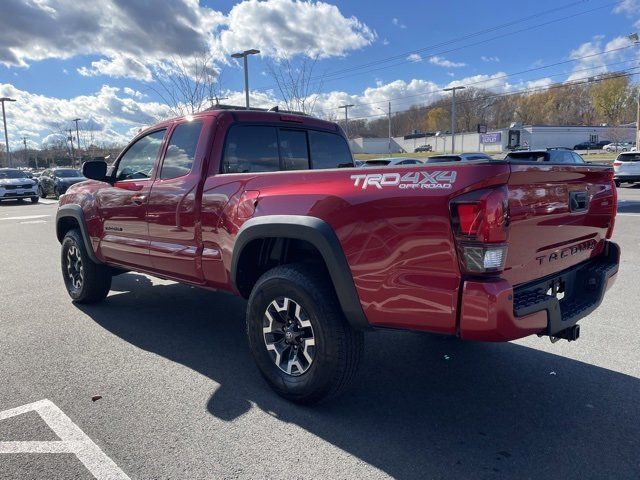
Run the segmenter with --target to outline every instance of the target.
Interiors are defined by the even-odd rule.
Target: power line
[[[583,77],[569,82],[558,83],[543,87],[528,88],[511,92],[505,92],[487,96],[480,100],[485,101],[493,99],[519,95],[529,93],[533,93],[567,87],[596,83],[610,79],[625,77],[631,77],[640,73],[633,70],[640,70],[640,65],[618,73],[611,74],[607,74],[599,78],[595,78],[591,75],[587,77]],[[371,114],[351,118],[350,121],[379,117],[386,115],[384,114]],[[466,99],[468,100],[457,101],[457,105],[472,103],[476,103],[480,99]],[[422,106],[427,112],[440,107],[438,106]],[[408,112],[410,109],[396,111],[395,114]]]
[[[407,60],[398,63],[364,71],[353,74],[330,78],[334,76],[403,58],[412,54],[418,54],[438,47],[442,47],[469,38],[510,26],[552,12],[584,3],[590,0],[582,0],[577,2],[573,2],[564,6],[542,12],[491,28],[454,39],[407,52],[356,66],[334,71],[320,76],[312,77],[311,80],[315,80],[315,83],[332,81],[352,77],[350,76],[358,75],[395,67],[412,62]],[[594,8],[544,22],[468,44],[431,54],[431,57],[445,54],[486,43],[509,36],[528,31],[572,18],[590,13],[621,3],[623,0],[614,1]],[[275,87],[272,85],[259,88],[265,90]]]
[[[464,86],[468,87],[480,84],[492,82],[518,75],[546,69],[553,67],[575,62],[608,54],[627,49],[636,46],[634,43],[626,46],[608,50],[601,52],[582,56],[537,67],[526,69],[521,71],[497,76],[493,76],[488,78],[471,82],[465,83]],[[419,93],[389,98],[382,100],[371,102],[356,103],[355,107],[374,105],[386,102],[437,94],[441,90],[435,90]],[[599,65],[585,69],[575,70],[573,73],[601,68],[628,62],[635,61],[635,59],[629,59],[623,61]],[[545,77],[534,79],[529,81],[541,80],[547,77],[552,77],[566,74],[563,71],[562,73],[549,75]],[[317,111],[314,113],[326,113],[338,107],[331,107],[326,109]]]

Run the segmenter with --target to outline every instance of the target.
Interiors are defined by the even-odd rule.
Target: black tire
[[[57,201],[60,198],[61,194],[56,186],[55,188],[54,186],[54,197]]]
[[[41,185],[37,188],[39,189],[39,194],[41,198],[45,199],[47,196],[47,195],[43,187]]]
[[[33,196],[35,197],[31,197],[31,202],[35,204],[36,203],[38,203],[40,198],[37,196]]]
[[[261,276],[254,287],[249,299],[246,319],[248,339],[251,351],[261,373],[271,387],[281,396],[291,401],[302,404],[313,404],[336,396],[343,392],[355,376],[363,351],[364,333],[355,330],[348,324],[340,307],[332,285],[323,267],[314,267],[302,264],[291,264],[274,268]],[[313,360],[304,372],[293,375],[282,370],[274,359],[275,354],[268,351],[263,326],[270,324],[265,313],[274,300],[287,298],[300,305],[311,324],[315,345],[313,349]]]
[[[615,185],[616,187],[620,187],[621,186],[621,182],[617,180],[615,180]]]
[[[95,263],[88,256],[80,230],[72,229],[66,233],[62,243],[61,256],[61,268],[65,285],[70,296],[74,302],[86,304],[102,301],[110,291],[112,277],[111,270],[107,266]],[[80,263],[69,260],[78,258]]]

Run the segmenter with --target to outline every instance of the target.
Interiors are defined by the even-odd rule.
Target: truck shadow
[[[226,294],[208,292],[178,284],[153,286],[140,275],[128,274],[114,278],[114,292],[102,305],[79,307],[100,325],[131,344],[184,365],[208,377],[220,385],[208,401],[207,408],[214,417],[231,422],[255,406],[284,422],[295,424],[395,478],[483,478],[491,476],[550,478],[638,478],[640,467],[640,382],[634,377],[515,344],[467,343],[445,338],[401,332],[375,332],[368,335],[365,358],[357,381],[349,392],[333,402],[311,408],[293,405],[277,397],[262,380],[254,365],[245,340],[244,325],[245,301]]]

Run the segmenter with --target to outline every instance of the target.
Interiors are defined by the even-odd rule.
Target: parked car
[[[430,145],[424,145],[417,147],[414,151],[414,153],[427,152],[433,151],[432,150],[432,146]]]
[[[363,167],[395,166],[421,165],[424,163],[421,159],[406,157],[390,157],[386,158],[371,159],[363,161]]]
[[[619,142],[615,143],[610,143],[604,146],[604,150],[608,152],[624,152],[629,151],[632,147],[633,146],[629,143],[625,142]]]
[[[640,181],[640,152],[626,152],[618,155],[613,164],[614,170],[614,179],[617,187],[624,183],[628,183],[632,184]]]
[[[247,110],[214,110],[162,122],[138,134],[120,155],[110,176],[105,161],[85,162],[82,173],[92,180],[71,186],[61,198],[56,217],[56,236],[61,245],[62,280],[73,302],[91,303],[103,300],[110,291],[112,275],[130,269],[208,289],[230,291],[247,299],[246,329],[249,348],[264,379],[278,393],[291,401],[309,404],[337,395],[354,377],[363,353],[364,330],[408,329],[457,336],[466,340],[507,341],[535,334],[570,340],[579,338],[578,322],[598,306],[617,275],[620,248],[610,240],[616,213],[615,189],[610,166],[572,165],[550,170],[524,162],[478,161],[360,169],[339,167],[354,166],[346,138],[337,124],[306,116]],[[119,302],[112,302],[101,310],[112,308],[116,317]]]
[[[506,155],[505,160],[510,160],[536,162],[544,162],[566,164],[584,164],[585,160],[576,152],[569,149],[559,148],[551,148],[553,149],[510,152]]]
[[[11,199],[15,199],[22,200],[29,197],[33,203],[37,203],[39,199],[37,186],[37,182],[29,178],[26,172],[18,169],[8,168],[0,168],[0,201]]]
[[[43,199],[50,195],[54,195],[58,199],[70,186],[83,181],[86,179],[79,170],[70,168],[53,168],[43,171],[38,180],[39,188],[39,194]]]
[[[427,158],[426,163],[432,163],[453,162],[460,161],[485,160],[494,160],[491,156],[485,153],[478,152],[476,153],[447,154],[445,154],[432,156]]]
[[[609,140],[601,140],[596,142],[590,141],[582,142],[574,146],[572,150],[601,150],[607,145],[611,143]]]

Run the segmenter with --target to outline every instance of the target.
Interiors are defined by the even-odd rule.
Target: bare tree
[[[212,55],[205,51],[190,57],[174,57],[167,63],[153,69],[153,80],[156,85],[149,86],[170,109],[173,115],[182,115],[193,114],[218,104],[222,95],[221,70],[215,65]]]
[[[316,78],[313,77],[313,73],[318,61],[318,56],[312,56],[304,55],[296,65],[287,57],[282,58],[275,62],[269,62],[267,65],[267,71],[269,75],[274,81],[287,109],[289,110],[302,112],[306,114],[312,114],[316,103],[323,85],[323,76]]]

